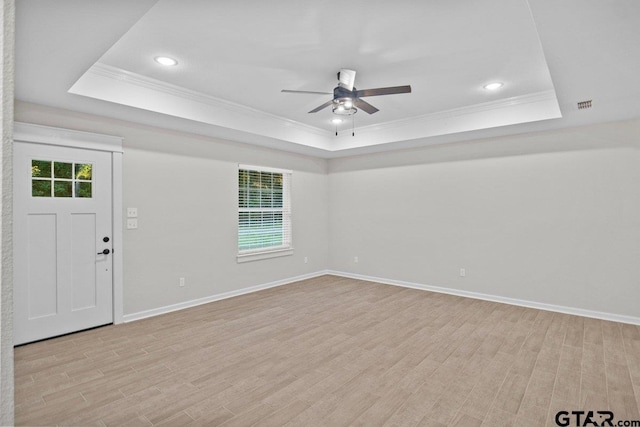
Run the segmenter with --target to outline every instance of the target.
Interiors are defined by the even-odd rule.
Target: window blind
[[[276,169],[253,166],[240,165],[238,172],[238,255],[292,249],[290,189],[291,172]]]

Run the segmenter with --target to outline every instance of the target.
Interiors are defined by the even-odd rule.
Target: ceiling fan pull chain
[[[355,115],[352,115],[352,136],[355,136]]]

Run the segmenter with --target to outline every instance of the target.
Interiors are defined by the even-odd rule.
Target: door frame
[[[112,206],[113,280],[112,286],[113,294],[113,324],[123,323],[124,304],[123,299],[123,237],[122,180],[123,138],[121,137],[99,134],[14,121],[14,142],[22,142],[103,151],[111,153],[112,167]]]

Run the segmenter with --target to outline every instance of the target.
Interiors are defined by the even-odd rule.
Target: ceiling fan
[[[360,98],[364,97],[407,93],[411,92],[411,85],[358,90],[354,86],[356,71],[348,69],[342,69],[337,73],[338,85],[333,90],[333,99],[328,101],[312,110],[308,113],[315,113],[322,110],[327,107],[332,106],[332,110],[334,114],[343,115],[351,115],[356,113],[358,108],[361,109],[369,114],[373,114],[380,110]],[[328,92],[304,91],[283,89],[282,92],[291,93],[316,94],[322,94],[331,95],[332,93]]]

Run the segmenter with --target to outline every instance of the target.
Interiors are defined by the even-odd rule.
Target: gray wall
[[[124,315],[131,314],[320,271],[326,268],[328,253],[328,177],[324,160],[231,142],[174,132],[30,104],[18,102],[16,106],[16,120],[26,122],[124,137],[123,176],[123,201],[126,217],[126,207],[138,207],[138,230],[124,230]],[[240,264],[236,263],[237,245],[237,163],[292,169],[292,224],[294,255]],[[186,277],[186,287],[178,287],[179,277]]]
[[[332,160],[330,164],[330,268],[337,271],[562,306],[640,317],[640,149],[640,120],[456,144],[399,152]],[[466,269],[466,277],[460,277],[460,268]]]
[[[12,225],[12,163],[14,75],[14,36],[15,6],[13,0],[3,0],[0,4],[0,55],[4,59],[0,71],[0,96],[2,100],[0,106],[0,132],[2,136],[2,147],[0,151],[1,199],[1,211],[0,234],[1,238],[0,253],[0,360],[0,425],[6,426],[13,425],[14,417],[13,325],[13,274]]]
[[[123,205],[139,208],[139,230],[125,230],[125,315],[328,269],[342,272],[586,310],[639,317],[640,237],[640,120],[598,125],[338,159],[328,161],[236,143],[163,130],[24,103],[16,103],[16,120],[125,137]],[[236,163],[252,164],[293,169],[293,227],[295,256],[238,264],[236,260]],[[178,288],[178,277],[187,277],[187,287]],[[466,278],[458,275],[461,268],[466,269]]]

